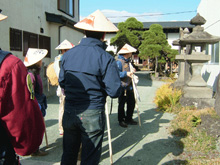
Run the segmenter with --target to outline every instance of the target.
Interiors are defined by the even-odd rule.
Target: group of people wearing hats
[[[73,26],[77,28],[84,30],[86,38],[82,38],[79,44],[75,46],[65,39],[56,49],[61,50],[61,54],[55,57],[54,65],[54,69],[59,80],[59,85],[57,89],[57,94],[60,98],[59,117],[59,130],[61,135],[63,135],[63,152],[61,160],[61,165],[72,164],[76,164],[80,147],[82,144],[81,159],[81,164],[99,164],[101,154],[102,144],[106,122],[105,111],[106,97],[119,98],[118,115],[119,126],[126,127],[130,124],[137,125],[137,122],[132,119],[135,103],[133,90],[131,80],[132,76],[135,71],[130,69],[129,65],[131,54],[137,50],[126,44],[119,52],[119,57],[116,63],[115,58],[105,51],[107,46],[104,41],[106,32],[114,32],[118,31],[117,27],[113,24],[98,10]],[[42,81],[40,77],[40,69],[42,65],[42,60],[47,54],[47,50],[43,49],[37,49],[29,48],[21,69],[15,71],[24,75],[19,77],[23,80],[23,88],[28,91],[29,95],[25,94],[23,99],[19,96],[19,101],[11,99],[17,91],[9,91],[12,93],[4,93],[0,92],[1,104],[0,115],[1,119],[1,123],[6,130],[7,136],[11,136],[10,141],[17,154],[24,155],[36,153],[40,152],[39,147],[42,141],[43,132],[45,127],[43,118],[46,114],[47,103],[46,102],[46,97],[43,93]],[[10,117],[7,121],[7,111],[11,111],[16,114],[19,108],[22,112],[23,116],[19,115],[25,120],[19,121],[21,126],[27,125],[25,131],[30,134],[34,132],[34,136],[36,134],[34,147],[30,146],[27,147],[28,152],[22,153],[16,147],[15,136],[19,139],[22,134],[14,135],[10,133],[11,125],[17,118]],[[25,113],[29,113],[31,106],[35,106],[37,116],[30,115],[33,119],[30,125],[24,121],[28,120]],[[11,102],[13,106],[3,105],[5,99]],[[17,89],[12,86],[22,82],[15,81],[14,83],[11,83],[11,90]],[[15,58],[19,62],[21,61],[10,53],[5,60],[9,58]],[[127,110],[125,113],[125,103],[127,103]],[[32,139],[27,139],[28,142],[33,142]],[[12,65],[8,65],[9,68],[13,69]],[[4,62],[1,64],[1,71],[3,66]],[[23,104],[18,108],[17,104]],[[31,131],[29,127],[35,127]],[[36,127],[36,120],[39,120]],[[24,64],[28,69],[28,74]],[[19,127],[16,129],[24,129]],[[41,109],[41,116],[39,114]]]

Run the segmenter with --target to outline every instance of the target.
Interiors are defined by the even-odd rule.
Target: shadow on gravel
[[[46,120],[45,123],[45,124],[47,128],[52,126],[58,123],[58,120],[56,119],[48,119],[50,120]]]
[[[52,165],[53,164],[57,162],[60,162],[62,153],[62,138],[58,138],[54,143],[49,143],[48,147],[44,146],[46,147],[39,148],[44,151],[45,150],[49,152],[49,154],[45,156],[35,156],[37,157],[27,156],[29,157],[25,159],[28,161],[28,160],[35,161],[36,161],[36,163],[39,161],[47,162],[47,163]]]
[[[47,104],[59,104],[59,97],[55,95],[53,96],[51,96],[47,98]]]
[[[137,144],[142,143],[142,141],[148,134],[155,133],[159,131],[160,123],[167,123],[170,121],[162,119],[161,118],[163,114],[164,113],[157,112],[153,109],[149,109],[149,110],[142,111],[145,112],[141,114],[141,121],[142,125],[141,127],[137,125],[129,125],[128,128],[123,128],[118,125],[117,117],[117,113],[115,114],[110,115],[111,134],[112,140],[113,155],[124,150],[126,150],[124,154],[117,160],[114,160],[114,164],[121,164],[123,161],[123,164],[129,164],[129,161],[124,161],[124,155],[136,146]],[[107,144],[105,147],[103,147],[102,153],[106,153],[102,155],[102,159],[109,157],[108,146]],[[106,131],[104,138],[104,142],[108,140],[107,133]],[[134,157],[132,157],[128,159],[137,159]],[[138,121],[137,117],[135,120]]]
[[[180,140],[182,137],[171,136],[167,139],[158,139],[158,137],[154,139],[146,139],[145,137],[149,135],[149,134],[153,134],[158,132],[160,128],[160,124],[165,123],[169,123],[169,120],[161,119],[163,113],[155,111],[155,109],[144,110],[141,116],[141,120],[142,126],[137,126],[129,125],[128,128],[123,128],[118,125],[117,118],[117,114],[110,115],[110,119],[112,142],[113,156],[120,152],[122,153],[119,158],[114,158],[114,164],[123,165],[131,165],[135,164],[142,165],[150,164],[151,165],[155,165],[159,163],[164,157],[171,153],[176,156],[181,154],[183,152],[184,146]],[[109,151],[108,145],[103,147],[102,154],[103,152],[102,159],[108,158],[109,154],[108,149]],[[134,147],[143,143],[142,148],[138,150]],[[104,141],[108,141],[107,132],[106,130],[104,138]],[[135,156],[127,156],[128,152]],[[172,161],[173,164],[176,161]],[[138,121],[137,117],[135,120]],[[151,141],[148,143],[147,141]],[[151,137],[153,136],[148,136]]]
[[[138,76],[139,79],[138,86],[152,86],[152,80],[150,74],[146,72],[136,72],[135,75]]]

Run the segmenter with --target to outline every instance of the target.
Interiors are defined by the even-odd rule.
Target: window
[[[28,48],[38,48],[38,35],[33,33],[28,33],[30,32],[23,31],[23,56],[25,56],[27,52]]]
[[[50,41],[50,37],[39,35],[39,48],[42,49],[47,49],[48,50],[48,54],[45,56],[48,57],[50,58],[51,56],[51,50]]]
[[[58,0],[58,9],[63,12],[73,17],[74,17],[74,0]]]
[[[24,31],[23,32],[23,56],[25,56],[28,50],[28,48],[32,48],[47,49],[48,51],[48,53],[46,57],[51,58],[51,46],[50,41],[51,43],[51,38],[46,36],[39,35],[37,34]],[[22,32],[23,31],[11,28],[10,29],[10,50],[21,51],[22,51]]]
[[[212,45],[211,46],[211,63],[219,63],[219,43],[217,43]]]
[[[22,51],[22,31],[17,29],[10,28],[10,50],[18,51]]]

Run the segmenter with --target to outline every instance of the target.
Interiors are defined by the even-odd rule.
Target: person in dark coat
[[[86,37],[81,40],[80,44],[71,49],[63,55],[63,58],[61,64],[59,79],[60,86],[64,89],[65,96],[65,105],[63,119],[63,127],[64,131],[63,140],[63,153],[61,163],[62,165],[73,164],[77,164],[77,158],[80,145],[82,142],[81,164],[87,165],[89,164],[94,165],[98,165],[100,160],[102,144],[106,121],[105,116],[105,111],[106,97],[109,96],[115,98],[119,96],[121,91],[121,84],[115,58],[105,51],[106,47],[105,43],[103,41],[105,36],[105,32],[114,32],[119,30],[98,10],[76,24],[74,27],[85,30]]]
[[[122,84],[123,91],[122,92],[118,99],[118,118],[119,124],[120,126],[125,128],[128,127],[128,124],[133,125],[137,125],[137,122],[132,119],[133,114],[134,112],[135,104],[135,100],[133,88],[132,83],[132,76],[135,71],[135,70],[132,71],[130,67],[132,52],[136,52],[136,49],[127,44],[125,44],[120,50],[118,53],[119,54],[118,57],[117,64],[119,71],[120,76]],[[125,102],[127,105],[127,109],[125,112]]]

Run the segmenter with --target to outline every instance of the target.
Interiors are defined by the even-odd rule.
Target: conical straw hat
[[[127,44],[125,44],[120,50],[118,53],[119,54],[125,54],[135,52],[138,50],[136,49],[131,46]]]
[[[29,48],[25,57],[24,61],[24,65],[27,67],[28,67],[40,61],[41,60],[47,55],[48,51],[45,49],[39,49],[33,48]]]
[[[71,49],[71,48],[75,46],[72,44],[72,43],[65,39],[64,41],[59,44],[61,45],[59,45],[55,48],[56,50],[67,49]]]
[[[117,32],[118,30],[118,28],[111,22],[106,18],[100,10],[98,10],[93,13],[76,24],[74,26],[77,28],[90,31],[103,32]]]
[[[0,21],[1,21],[7,18],[8,17],[2,14],[1,13],[2,10],[0,8]]]

